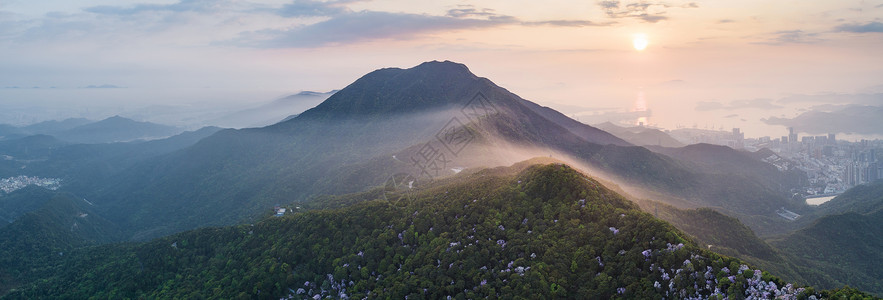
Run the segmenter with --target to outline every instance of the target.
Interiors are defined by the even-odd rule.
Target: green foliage
[[[809,283],[825,288],[831,288],[846,284],[877,294],[883,294],[883,253],[879,250],[883,248],[883,209],[867,215],[852,213],[827,216],[819,219],[808,227],[795,232],[780,239],[771,240],[771,243],[781,250],[794,256],[796,262],[807,267],[806,277]]]
[[[853,212],[865,214],[875,212],[883,209],[883,179],[873,183],[865,184],[856,186],[839,195],[833,199],[819,206],[817,215],[829,215]]]
[[[697,247],[672,226],[638,210],[636,205],[566,166],[555,164],[531,167],[513,176],[498,168],[442,180],[418,192],[413,202],[395,203],[374,197],[377,192],[362,193],[362,201],[339,209],[310,211],[280,218],[269,218],[252,225],[202,229],[173,235],[142,244],[114,245],[78,249],[50,270],[48,277],[32,281],[6,296],[12,298],[242,298],[275,299],[287,296],[306,298],[316,294],[333,297],[372,298],[503,298],[682,298],[689,295],[711,297],[715,290],[741,298],[749,280],[762,280],[737,259],[719,255]],[[762,281],[784,283],[764,273]]]
[[[27,188],[6,197],[0,197],[0,201],[7,200],[3,198],[20,198],[29,199],[39,203],[39,208],[16,217],[16,221],[0,229],[0,278],[9,278],[0,282],[0,295],[23,282],[49,276],[58,264],[66,261],[71,252],[78,248],[120,239],[120,232],[117,227],[101,217],[94,214],[90,206],[82,200],[69,194],[52,192],[37,188]]]

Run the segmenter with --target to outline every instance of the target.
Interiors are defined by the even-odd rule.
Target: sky
[[[402,1],[184,0],[0,0],[0,123],[21,124],[68,117],[100,118],[116,114],[169,123],[193,125],[229,110],[252,107],[302,90],[323,91],[339,89],[372,70],[387,67],[412,67],[428,60],[450,60],[466,64],[477,76],[486,77],[526,99],[549,106],[587,123],[608,121],[658,126],[664,128],[691,127],[729,130],[738,126],[749,137],[786,135],[784,122],[811,111],[837,112],[849,106],[883,106],[883,8],[883,1],[772,1],[768,0],[664,1],[492,1]],[[637,36],[646,36],[647,49],[637,51],[632,43]]]

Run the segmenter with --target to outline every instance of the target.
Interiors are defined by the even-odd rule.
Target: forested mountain
[[[94,123],[89,123],[58,132],[54,134],[59,139],[75,143],[86,143],[90,144],[99,143],[125,142],[142,139],[158,139],[168,137],[179,133],[183,130],[170,126],[146,122],[140,122],[118,116],[114,116]]]
[[[856,186],[848,190],[829,201],[824,203],[818,207],[818,211],[823,215],[838,214],[853,212],[865,214],[877,211],[883,209],[883,180],[879,180],[875,182]]]
[[[451,62],[427,62],[410,69],[388,68],[369,73],[333,95],[319,105],[290,120],[262,128],[221,131],[182,151],[143,161],[105,181],[95,181],[92,186],[77,189],[108,211],[121,211],[129,213],[107,215],[131,233],[134,239],[145,239],[203,226],[233,224],[250,220],[258,213],[278,203],[305,202],[319,195],[355,192],[379,185],[395,174],[407,173],[421,182],[469,168],[510,164],[530,157],[551,155],[571,160],[617,180],[683,207],[713,206],[741,219],[758,232],[775,231],[786,221],[774,214],[775,209],[792,205],[784,193],[761,179],[700,169],[681,161],[634,146],[614,136],[523,99],[483,78],[475,76],[464,65]]]
[[[0,140],[2,140],[10,138],[20,137],[19,129],[16,127],[11,125],[5,124],[0,124]]]
[[[0,159],[0,178],[21,175],[25,175],[60,178],[70,183],[83,182],[104,182],[104,178],[115,174],[142,160],[188,147],[222,129],[215,127],[206,127],[198,130],[186,132],[163,139],[122,143],[92,144],[73,144],[45,135],[29,136],[11,140],[0,141],[0,156],[5,157]]]
[[[68,143],[47,135],[34,135],[8,140],[0,140],[0,155],[3,155],[5,160],[21,159],[26,160],[36,160],[48,157],[54,149],[67,145]]]
[[[32,135],[38,134],[53,135],[57,133],[75,128],[87,124],[93,123],[95,122],[84,118],[69,118],[60,121],[54,120],[46,121],[26,126],[20,128],[22,132]]]
[[[883,255],[880,251],[883,247],[883,209],[871,213],[863,214],[853,212],[837,215],[831,215],[820,218],[808,227],[788,235],[784,238],[771,240],[772,244],[786,252],[800,258],[799,262],[818,272],[826,274],[832,278],[817,279],[813,278],[807,278],[810,283],[823,287],[839,286],[845,284],[867,291],[883,295],[883,262]]]
[[[54,196],[55,192],[35,186],[30,186],[9,194],[0,194],[0,222],[0,227],[7,225],[8,223],[12,223],[20,216],[40,208]]]
[[[806,176],[797,172],[782,172],[751,153],[710,145],[694,145],[678,148],[640,147],[522,98],[470,72],[464,65],[450,62],[427,62],[410,69],[388,68],[368,73],[315,107],[285,121],[264,128],[232,129],[207,128],[161,140],[103,144],[71,144],[45,135],[0,142],[0,150],[19,155],[0,161],[0,176],[23,174],[63,179],[61,194],[73,199],[89,199],[88,214],[110,228],[103,237],[77,237],[65,232],[59,245],[47,240],[42,249],[73,249],[101,242],[158,240],[144,244],[78,249],[74,258],[62,258],[65,267],[42,266],[22,276],[45,279],[14,295],[25,297],[77,296],[96,293],[111,298],[130,296],[160,297],[181,291],[215,294],[195,285],[209,279],[222,282],[218,297],[268,297],[255,291],[256,280],[227,281],[226,275],[213,275],[222,263],[216,255],[228,255],[248,238],[237,235],[251,226],[200,230],[167,237],[194,228],[252,223],[264,218],[275,205],[289,205],[312,209],[336,208],[341,210],[298,214],[303,222],[321,224],[321,228],[284,218],[257,222],[259,240],[246,240],[258,249],[234,261],[223,261],[225,273],[249,275],[273,286],[256,287],[274,297],[297,291],[289,279],[317,281],[317,277],[338,271],[313,263],[304,276],[292,266],[316,257],[323,262],[353,258],[337,252],[320,257],[316,252],[285,253],[291,273],[272,283],[257,273],[275,274],[281,269],[268,270],[267,253],[280,254],[279,249],[304,245],[326,245],[331,249],[348,249],[375,238],[381,227],[349,232],[352,215],[367,216],[365,222],[419,222],[396,210],[413,205],[419,193],[423,204],[444,214],[455,207],[442,200],[436,207],[426,199],[441,199],[443,185],[482,182],[484,177],[505,181],[515,170],[480,171],[539,156],[565,161],[629,192],[644,211],[652,212],[681,229],[671,241],[684,239],[691,256],[714,251],[738,257],[796,282],[812,282],[831,287],[873,277],[854,277],[836,282],[798,259],[796,252],[783,252],[757,237],[789,232],[803,223],[786,221],[774,212],[783,206],[798,212],[811,211],[800,199],[791,199],[789,189]],[[548,240],[517,236],[533,249],[563,242],[576,248],[555,250],[573,256],[585,241],[558,241],[574,235],[596,238],[579,227],[580,222],[607,221],[603,226],[619,228],[614,221],[596,215],[575,217],[577,231],[550,235]],[[575,291],[583,288],[577,283],[595,280],[562,271],[571,265],[544,269],[548,290]],[[17,235],[27,235],[28,228],[62,228],[19,224],[46,214],[45,201],[39,200],[7,214]],[[497,201],[518,200],[527,207],[558,196],[554,189],[540,188],[547,195],[495,194]],[[151,254],[182,250],[197,239],[202,247],[176,260],[159,260]],[[607,196],[614,210],[625,210],[628,216],[638,207],[616,196]],[[74,281],[78,272],[87,272],[95,281],[82,282],[68,292],[56,288]],[[564,207],[542,204],[542,219],[565,212]],[[527,212],[481,211],[502,222],[510,222],[505,214],[522,215]],[[597,285],[583,292],[606,297],[613,286]],[[663,292],[657,287],[648,290],[644,281],[622,293]],[[374,273],[403,282],[410,279],[393,274],[387,265]],[[495,295],[511,282],[505,281],[477,295]],[[26,188],[42,200],[57,193]],[[497,185],[470,187],[483,193],[502,189]],[[366,283],[374,294],[376,287],[405,292],[397,287]],[[598,258],[611,249],[589,248]],[[640,222],[663,224],[641,213]],[[387,210],[375,200],[382,198],[394,204]],[[638,247],[623,240],[626,254]],[[639,272],[622,283],[650,276]],[[384,249],[387,236],[371,245]],[[212,265],[187,266],[196,261]],[[322,285],[303,288],[321,291]],[[383,218],[370,216],[376,209]],[[151,290],[161,284],[166,291]],[[382,254],[406,255],[395,251]],[[641,227],[652,233],[658,229]]]
[[[147,122],[140,122],[118,116],[114,116],[97,122],[81,118],[72,118],[59,121],[54,120],[18,127],[7,125],[0,125],[0,141],[16,139],[29,136],[40,135],[47,135],[71,143],[86,143],[91,144],[102,143],[125,142],[139,140],[164,138],[183,132],[179,128]]]
[[[159,226],[168,227],[147,236],[207,225],[220,225],[238,222],[276,203],[306,200],[319,193],[336,193],[357,191],[380,184],[395,171],[392,164],[386,169],[369,170],[362,178],[365,182],[333,181],[352,172],[346,166],[367,162],[378,157],[390,158],[404,149],[433,140],[442,129],[460,129],[481,117],[493,121],[499,114],[518,122],[511,134],[528,134],[551,141],[562,140],[588,147],[595,145],[580,138],[522,105],[523,101],[491,83],[470,73],[464,65],[447,62],[432,62],[410,69],[382,69],[366,75],[317,106],[288,121],[264,128],[223,131],[184,151],[142,164],[115,179],[108,192],[91,197],[115,209],[139,212],[130,218],[119,220],[141,230],[152,230]],[[469,102],[481,106],[469,109],[488,109],[464,115],[463,109]],[[160,213],[157,208],[173,210],[181,214],[171,215]],[[597,130],[606,140],[616,138]],[[451,175],[450,166],[440,171]],[[402,156],[399,161],[407,161],[410,157]],[[511,163],[514,159],[506,158],[505,163]],[[481,138],[468,131],[477,140]]]
[[[702,249],[683,237],[683,233],[637,208],[634,204],[563,164],[532,166],[526,163],[509,168],[490,169],[436,181],[417,191],[392,187],[344,197],[355,203],[342,209],[310,211],[279,218],[269,218],[251,225],[202,229],[173,235],[142,244],[110,245],[80,249],[64,255],[65,259],[37,271],[42,280],[27,280],[6,298],[221,298],[230,299],[327,298],[519,298],[635,298],[652,299],[698,297],[762,298],[785,297],[869,297],[855,290],[820,291],[792,285],[735,259]]]
[[[790,234],[769,240],[773,245],[785,252],[799,258],[799,262],[821,273],[827,274],[832,278],[806,278],[812,283],[824,287],[828,287],[846,284],[878,294],[883,294],[883,253],[879,250],[883,248],[883,184],[883,180],[872,184],[860,185],[848,190],[834,199],[822,205],[812,214],[811,223],[804,228]]]
[[[34,277],[34,276],[52,268],[66,259],[69,252],[82,247],[119,240],[121,232],[118,227],[95,213],[92,204],[71,194],[54,192],[36,187],[30,187],[0,197],[0,214],[5,219],[0,227],[0,286],[2,294]]]
[[[647,146],[651,150],[684,161],[694,163],[693,168],[701,170],[708,173],[731,174],[752,178],[766,185],[769,189],[781,191],[788,191],[805,186],[808,182],[806,173],[795,168],[784,171],[780,171],[777,167],[758,158],[758,154],[723,146],[700,143],[677,148],[673,148],[654,146]],[[801,208],[795,204],[794,208]]]

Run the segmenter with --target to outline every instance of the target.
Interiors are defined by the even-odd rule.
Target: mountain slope
[[[59,132],[72,129],[81,126],[91,123],[93,123],[93,121],[83,118],[69,118],[60,121],[54,120],[46,121],[22,127],[21,130],[33,135],[40,134],[52,135]]]
[[[0,296],[26,281],[51,276],[45,272],[53,269],[55,265],[64,261],[71,252],[78,248],[118,240],[121,232],[116,226],[95,213],[92,206],[83,200],[69,194],[52,192],[36,188],[21,190],[10,196],[0,197],[0,202],[5,198],[16,197],[31,201],[29,205],[35,205],[39,208],[20,215],[9,225],[0,227],[0,280]]]
[[[374,192],[346,196],[360,199],[360,203],[343,209],[307,212],[288,217],[267,219],[253,225],[204,229],[180,234],[137,245],[115,245],[81,250],[55,269],[50,278],[30,282],[9,297],[59,298],[180,298],[199,297],[277,299],[281,297],[317,298],[441,298],[526,297],[549,298],[678,298],[720,295],[761,297],[763,292],[806,297],[815,291],[795,287],[735,259],[708,252],[681,238],[681,232],[637,209],[635,205],[565,165],[531,166],[518,173],[503,167],[437,181],[416,194],[393,190],[387,194],[406,201],[390,201]]]
[[[553,141],[553,137],[570,140],[570,144],[592,148],[592,142],[581,139],[566,129],[526,108],[522,100],[487,80],[473,75],[464,65],[448,62],[429,62],[410,69],[384,69],[371,72],[330,97],[326,101],[291,120],[263,128],[222,131],[184,151],[142,164],[105,186],[111,186],[104,195],[96,195],[96,201],[104,202],[108,208],[137,212],[117,221],[138,229],[161,230],[136,234],[148,236],[201,226],[230,224],[244,220],[275,203],[309,199],[318,192],[332,190],[322,179],[339,177],[343,166],[360,163],[396,152],[432,139],[449,124],[465,125],[479,119],[493,120],[498,114],[518,122],[514,132]],[[390,174],[374,173],[365,175],[370,182],[350,186],[352,192],[381,183]],[[157,207],[179,213],[167,216],[157,211]],[[330,185],[344,185],[348,183],[337,182]]]
[[[20,138],[0,141],[0,155],[10,156],[14,159],[27,160],[42,159],[48,156],[52,153],[52,150],[68,144],[68,143],[47,135],[34,135]]]
[[[15,221],[18,217],[27,213],[38,209],[55,196],[55,192],[50,191],[46,189],[34,186],[29,186],[5,195],[0,195],[0,228]]]
[[[147,122],[140,122],[118,116],[114,116],[97,122],[86,124],[62,131],[58,132],[56,137],[66,141],[78,143],[99,143],[122,142],[131,141],[141,139],[151,139],[162,138],[174,135],[182,132],[174,127]]]
[[[845,283],[879,295],[883,294],[883,256],[880,250],[883,246],[883,188],[883,182],[879,181],[873,184],[856,186],[821,206],[806,218],[812,221],[803,228],[788,235],[770,239],[770,243],[785,252],[798,258],[798,262],[816,271],[807,274],[825,274],[832,278],[816,278],[822,276],[806,276],[809,281],[823,287],[831,287]]]
[[[759,182],[766,184],[769,188],[782,191],[787,191],[804,186],[809,183],[805,173],[796,169],[785,171],[780,171],[773,165],[763,161],[755,154],[730,148],[731,147],[700,143],[678,148],[654,147],[647,147],[653,151],[684,161],[696,163],[697,168],[709,173],[735,174],[745,176],[759,178]]]
[[[879,249],[883,249],[883,229],[883,209],[869,214],[849,213],[822,217],[806,228],[797,231],[781,239],[770,240],[772,244],[786,252],[790,253],[799,258],[802,263],[819,273],[830,276],[833,280],[818,279],[809,277],[810,282],[821,287],[829,287],[847,283],[851,286],[880,295],[883,293],[883,254]]]
[[[841,214],[850,212],[863,213],[874,212],[883,209],[883,179],[872,183],[860,185],[853,187],[829,201],[824,203],[818,207],[818,211],[823,214]]]
[[[673,158],[633,146],[609,134],[522,99],[488,80],[472,74],[464,65],[451,62],[428,62],[409,69],[392,68],[376,70],[360,78],[322,103],[290,120],[262,128],[221,131],[184,150],[141,162],[110,180],[94,183],[92,194],[84,194],[108,212],[123,210],[125,214],[106,214],[123,227],[131,229],[132,239],[146,239],[202,226],[227,225],[251,220],[262,211],[279,203],[306,202],[322,194],[338,194],[360,191],[383,184],[386,179],[401,173],[420,178],[416,184],[452,174],[464,169],[505,165],[534,156],[560,156],[603,173],[615,180],[663,195],[686,207],[714,206],[744,221],[755,229],[778,229],[784,220],[775,215],[775,209],[790,205],[784,193],[749,176],[707,172]]]

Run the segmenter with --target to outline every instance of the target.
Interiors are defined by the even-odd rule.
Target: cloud
[[[500,14],[492,9],[461,5],[438,14],[419,14],[370,10],[353,11],[349,5],[364,0],[293,0],[284,4],[271,5],[239,0],[181,0],[165,4],[146,3],[125,5],[105,5],[88,7],[77,13],[49,14],[24,22],[0,11],[0,41],[65,43],[72,41],[92,41],[91,45],[110,44],[128,44],[123,40],[137,37],[139,42],[152,38],[152,34],[173,33],[164,37],[191,33],[204,27],[211,30],[210,34],[201,35],[187,40],[189,44],[228,45],[261,48],[311,48],[391,39],[406,40],[442,32],[505,26],[539,26],[564,27],[606,26],[612,23],[597,23],[586,20],[522,20],[516,17]]]
[[[472,6],[468,5],[463,5],[459,7],[461,8],[447,10],[447,16],[458,18],[471,17],[492,17],[497,15],[493,9],[478,9]]]
[[[618,1],[601,1],[597,4],[603,9],[611,10],[615,9],[619,9],[620,2]]]
[[[768,99],[758,98],[759,99],[743,100],[736,100],[726,104],[720,102],[708,101],[702,101],[697,103],[695,110],[700,111],[728,110],[749,109],[776,109],[783,108],[783,106],[776,105],[772,99]]]
[[[820,38],[818,33],[806,32],[802,30],[783,30],[764,34],[760,37],[763,41],[753,42],[752,44],[772,45],[799,44],[810,44],[819,42],[824,40]]]
[[[245,32],[231,42],[232,44],[249,47],[270,48],[284,48],[288,47],[305,48],[357,43],[374,40],[393,39],[404,40],[416,38],[420,36],[439,32],[486,28],[508,25],[527,26],[550,26],[567,27],[602,26],[608,24],[598,24],[584,20],[561,20],[523,21],[511,16],[496,14],[492,9],[479,9],[469,6],[461,6],[447,11],[446,15],[437,15],[402,13],[375,11],[344,12],[331,16],[326,20],[311,24],[297,26],[286,29],[273,29]]]
[[[606,13],[608,17],[616,19],[623,18],[634,18],[642,20],[649,23],[655,23],[669,18],[665,14],[669,8],[698,8],[699,6],[694,2],[685,3],[680,5],[676,5],[660,2],[656,3],[643,1],[625,3],[618,0],[605,0],[597,3],[600,8]]]
[[[841,133],[872,134],[883,134],[883,122],[878,121],[883,119],[883,107],[879,106],[866,106],[850,105],[834,111],[823,111],[814,109],[803,113],[794,118],[790,118],[771,117],[767,119],[760,119],[765,123],[771,125],[779,125],[795,128],[797,131],[812,134]]]
[[[345,5],[355,1],[329,1],[325,2],[321,1],[301,0],[297,0],[284,6],[276,11],[277,14],[284,17],[297,17],[320,16],[330,16],[350,12],[350,9]]]
[[[668,19],[668,17],[660,15],[653,15],[644,14],[637,16],[637,17],[649,23],[656,23],[656,22]]]
[[[211,26],[214,35],[224,31],[221,27],[225,18],[247,16],[258,18],[264,17],[254,4],[228,0],[209,1],[205,0],[183,0],[170,4],[139,4],[123,6],[104,5],[87,7],[75,12],[53,12],[21,21],[18,31],[8,34],[3,34],[8,26],[0,16],[0,39],[19,43],[24,42],[54,43],[78,42],[83,43],[90,40],[91,45],[126,44],[125,39],[136,39],[140,44],[150,37],[149,34],[172,31],[185,32],[197,29],[188,25],[203,26]],[[189,40],[209,39],[206,35]]]
[[[605,24],[600,24],[585,20],[553,20],[531,21],[522,21],[512,16],[502,15],[495,13],[495,10],[486,8],[477,8],[471,5],[459,5],[458,8],[448,10],[446,16],[456,18],[477,18],[496,21],[496,22],[518,24],[526,26],[547,26],[570,27],[599,26],[609,25],[609,23]]]
[[[737,21],[730,19],[722,19],[717,22],[718,23],[722,24],[729,23],[733,23]]]
[[[821,41],[821,39],[817,38],[818,34],[816,33],[808,33],[801,30],[787,30],[785,31],[778,31],[772,33],[773,37],[770,38],[766,41],[758,43],[761,44],[775,45],[790,44],[795,44],[793,43],[806,44],[813,43]]]
[[[297,47],[315,47],[328,45],[347,44],[380,39],[410,39],[422,34],[442,31],[475,28],[491,27],[512,22],[507,21],[474,19],[466,19],[440,16],[372,11],[363,11],[338,15],[330,19],[316,23],[283,30],[266,30],[243,33],[234,43],[244,46],[274,48]]]
[[[30,27],[34,25],[32,21],[26,20],[22,18],[18,15],[14,13],[6,11],[0,11],[0,40],[5,39],[16,36],[27,30]]]
[[[852,24],[847,24],[841,25],[836,27],[835,30],[844,32],[861,33],[883,33],[883,23],[877,22],[869,22],[871,23],[861,24],[856,23]]]
[[[725,118],[735,118],[739,116],[736,114],[731,114],[724,117]]]
[[[609,25],[608,23],[602,24],[595,23],[590,21],[574,20],[548,20],[546,21],[521,22],[522,25],[533,26],[542,26],[549,25],[547,26],[566,27],[574,27],[597,26],[604,26]]]
[[[128,7],[112,6],[106,5],[89,7],[84,9],[84,11],[98,14],[119,15],[132,15],[147,12],[207,12],[216,11],[225,5],[225,1],[207,0],[182,0],[177,3],[169,4],[139,4]]]

